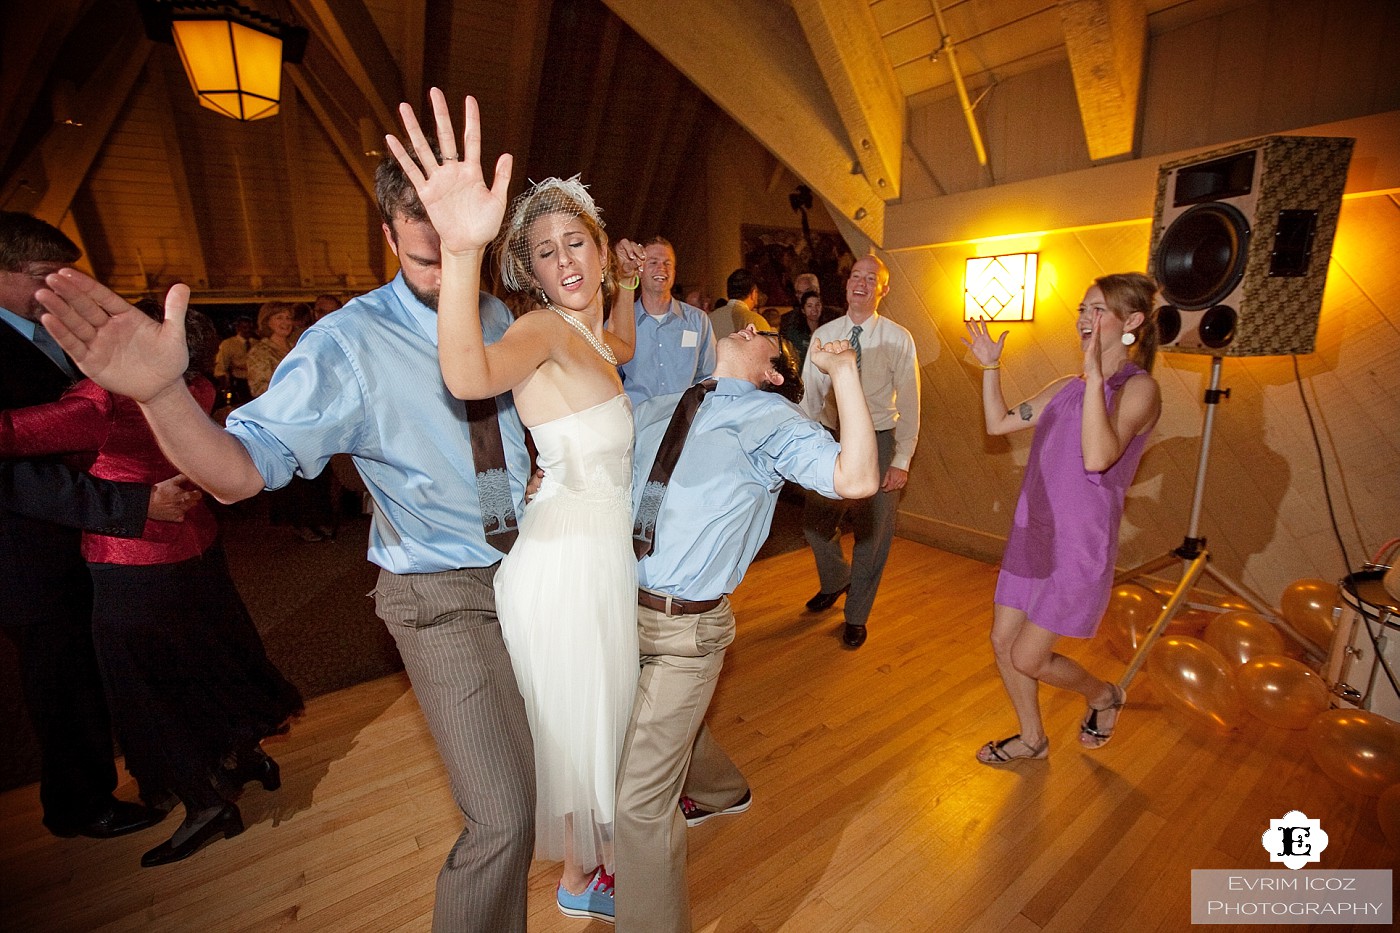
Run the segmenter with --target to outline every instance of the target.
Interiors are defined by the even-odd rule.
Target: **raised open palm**
[[[48,311],[42,319],[53,336],[84,373],[108,390],[144,403],[172,386],[183,385],[183,375],[189,363],[184,329],[190,289],[183,284],[172,286],[165,300],[165,322],[158,324],[105,286],[77,270],[66,268],[46,278],[47,290],[40,290],[37,297]]]
[[[490,243],[499,229],[507,204],[507,193],[513,160],[511,154],[503,153],[497,161],[492,185],[486,186],[481,166],[481,127],[477,101],[471,95],[465,98],[463,135],[460,158],[445,95],[439,88],[431,88],[430,95],[441,161],[434,153],[411,106],[406,103],[400,104],[400,114],[417,163],[408,153],[402,143],[393,135],[385,136],[388,147],[415,188],[445,251],[464,252],[480,249]]]

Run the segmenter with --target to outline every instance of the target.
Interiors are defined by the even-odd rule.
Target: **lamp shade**
[[[1033,320],[1036,286],[1038,253],[1016,253],[985,257],[970,257],[966,259],[964,321],[983,320],[1004,322]]]
[[[275,115],[279,111],[283,53],[283,42],[280,36],[241,22],[234,16],[215,13],[182,17],[177,12],[171,22],[173,37],[188,78],[202,106],[241,121],[252,121]]]

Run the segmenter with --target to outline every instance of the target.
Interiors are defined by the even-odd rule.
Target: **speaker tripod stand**
[[[1176,563],[1184,564],[1179,582],[1136,651],[1117,686],[1125,691],[1144,664],[1148,653],[1167,626],[1186,602],[1192,588],[1202,576],[1209,576],[1288,634],[1317,661],[1323,657],[1257,594],[1211,566],[1205,538],[1198,535],[1215,414],[1220,401],[1229,396],[1229,390],[1219,388],[1222,365],[1221,357],[1212,355],[1209,384],[1204,394],[1205,412],[1188,530],[1181,546],[1115,576],[1116,585],[1158,572]]]

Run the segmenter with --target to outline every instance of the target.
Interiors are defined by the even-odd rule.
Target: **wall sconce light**
[[[191,85],[202,106],[243,122],[274,116],[279,110],[283,62],[300,63],[308,32],[236,3],[213,0],[141,0],[140,5],[148,36],[158,41],[174,42]]]
[[[985,257],[970,257],[966,259],[964,289],[965,293],[964,321],[985,320],[1003,322],[1033,321],[1038,257],[1038,253],[1016,253]]]

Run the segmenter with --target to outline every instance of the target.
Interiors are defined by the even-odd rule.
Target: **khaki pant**
[[[686,822],[677,804],[683,792],[707,810],[721,810],[736,803],[747,790],[747,780],[713,739],[703,722],[728,648],[734,637],[735,619],[727,598],[710,612],[675,617],[644,607],[637,607],[642,673],[620,765],[616,825],[616,923],[620,932],[653,931],[660,933],[691,933],[686,874]]]

